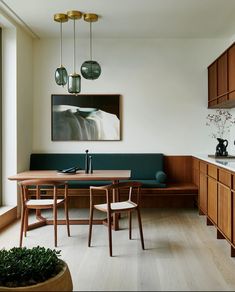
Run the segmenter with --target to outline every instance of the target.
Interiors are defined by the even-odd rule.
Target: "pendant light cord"
[[[74,24],[73,22],[74,28],[74,73],[75,75],[75,71],[76,57],[76,50],[75,37],[75,18],[74,20]]]
[[[92,60],[92,22],[90,22],[90,60]]]
[[[60,21],[60,64],[62,68],[62,21]]]

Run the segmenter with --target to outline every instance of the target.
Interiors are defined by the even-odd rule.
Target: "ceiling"
[[[16,14],[38,37],[43,38],[59,37],[59,24],[53,21],[53,15],[56,13],[64,13],[70,10],[79,10],[83,12],[97,13],[100,17],[99,21],[93,24],[93,35],[97,38],[214,38],[229,37],[235,34],[235,0],[39,0],[0,0],[0,7],[12,15]],[[76,22],[79,35],[86,38],[89,32],[89,28],[88,24],[81,20]],[[63,26],[64,30],[64,36],[71,37],[72,33],[72,23],[67,23]]]

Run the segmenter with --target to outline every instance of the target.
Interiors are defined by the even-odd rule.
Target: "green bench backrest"
[[[96,154],[92,154],[93,170],[113,170],[131,170],[131,179],[155,179],[155,175],[158,170],[163,170],[163,154],[158,153],[134,154],[120,154],[118,153],[98,154],[94,153]],[[80,166],[83,170],[85,167],[85,154],[81,154],[53,153],[42,153],[38,154],[31,154],[30,163],[30,170],[51,170],[62,169],[71,167],[76,166]]]

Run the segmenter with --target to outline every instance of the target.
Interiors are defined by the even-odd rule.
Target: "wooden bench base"
[[[197,206],[198,188],[194,184],[190,183],[170,183],[167,188],[143,188],[141,198],[141,206],[144,208],[168,208],[193,207]],[[89,189],[69,189],[69,206],[75,208],[89,208]],[[103,197],[99,192],[95,197],[95,204],[103,203]],[[49,189],[45,189],[45,194],[43,195],[47,197],[52,195],[52,191]],[[128,199],[128,193],[121,193],[121,199]],[[32,190],[31,194],[33,195],[34,191]]]

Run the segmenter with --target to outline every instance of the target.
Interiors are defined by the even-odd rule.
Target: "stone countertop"
[[[191,155],[194,157],[209,163],[211,163],[215,165],[231,171],[235,172],[235,157],[233,158],[220,157],[218,158],[215,157],[215,158],[210,157],[206,154],[198,154],[194,155]]]

